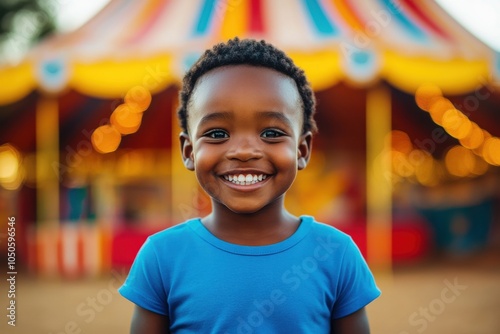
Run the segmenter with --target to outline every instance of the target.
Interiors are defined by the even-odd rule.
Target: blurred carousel
[[[371,265],[389,270],[394,262],[421,260],[436,243],[436,216],[431,210],[448,207],[444,199],[459,187],[464,195],[452,203],[464,207],[480,192],[491,204],[498,200],[498,167],[500,163],[500,80],[500,56],[459,26],[434,1],[346,0],[154,0],[144,1],[114,0],[78,31],[49,38],[33,48],[21,62],[0,67],[3,85],[0,94],[0,182],[2,186],[0,210],[5,217],[16,215],[20,228],[20,252],[29,270],[39,274],[76,276],[100,274],[115,266],[128,266],[148,234],[209,210],[209,201],[200,191],[193,176],[183,168],[177,143],[179,130],[175,114],[178,86],[184,72],[208,46],[235,36],[265,39],[285,50],[306,73],[317,95],[319,132],[311,165],[299,176],[286,201],[295,214],[307,212],[352,234]],[[469,224],[477,224],[467,213],[449,228],[463,234]],[[499,214],[480,216],[490,224]]]

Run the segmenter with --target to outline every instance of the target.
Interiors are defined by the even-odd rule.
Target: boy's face
[[[302,134],[303,114],[300,99],[294,80],[272,69],[243,65],[221,67],[209,72],[199,79],[191,97],[188,120],[189,135],[181,134],[181,143],[184,162],[187,168],[194,171],[200,184],[213,200],[214,205],[220,204],[237,213],[253,213],[283,197],[293,182],[298,169],[304,169],[309,159],[312,133]]]

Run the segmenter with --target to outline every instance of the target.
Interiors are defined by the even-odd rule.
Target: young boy
[[[311,154],[312,134],[317,129],[313,118],[315,103],[312,91],[302,71],[281,51],[263,41],[235,39],[206,51],[185,76],[180,97],[179,117],[183,131],[180,136],[183,160],[187,169],[194,171],[201,186],[211,198],[212,212],[204,218],[195,218],[150,236],[141,249],[120,292],[123,296],[136,304],[130,333],[215,333],[219,334],[262,333],[369,333],[369,327],[364,307],[380,295],[368,266],[350,237],[330,226],[317,222],[310,216],[293,216],[284,207],[284,195],[294,181],[297,171],[306,167]]]

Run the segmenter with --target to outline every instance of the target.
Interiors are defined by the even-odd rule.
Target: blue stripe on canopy
[[[339,31],[328,17],[318,1],[319,0],[302,0],[303,5],[305,8],[313,25],[316,30],[320,35],[333,36],[338,35]]]
[[[204,0],[203,4],[201,7],[198,17],[196,21],[196,25],[193,30],[192,35],[197,36],[202,36],[208,33],[211,22],[213,18],[217,3],[218,0]]]
[[[391,16],[410,36],[419,41],[426,41],[428,38],[427,34],[417,26],[412,23],[402,12],[400,6],[402,5],[392,0],[379,0],[382,6],[384,6]]]

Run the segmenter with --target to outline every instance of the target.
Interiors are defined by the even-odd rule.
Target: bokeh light
[[[407,178],[413,175],[414,173],[414,167],[408,160],[406,155],[398,151],[393,150],[392,152],[391,150],[391,163],[393,171],[399,176]]]
[[[500,166],[500,138],[495,137],[491,137],[486,140],[484,144],[483,151],[483,157],[485,161],[492,165]]]
[[[475,162],[474,167],[471,172],[473,175],[478,176],[484,175],[488,170],[490,165],[483,159],[480,157],[476,155],[472,155],[475,157]]]
[[[483,140],[480,145],[476,148],[471,151],[477,155],[483,157],[483,153],[484,145],[489,138],[492,138],[492,135],[487,131],[483,129],[482,128]]]
[[[449,109],[442,115],[442,125],[449,134],[455,138],[459,139],[464,138],[468,136],[472,129],[472,124],[470,120],[460,111],[456,109]]]
[[[443,116],[447,111],[451,109],[455,109],[454,105],[447,99],[443,97],[440,97],[434,101],[430,107],[429,112],[432,118],[435,123],[441,125]]]
[[[131,134],[136,132],[139,128],[141,124],[142,120],[142,113],[134,112],[132,108],[127,104],[121,104],[114,110],[110,118],[110,123],[123,135]]]
[[[460,177],[464,177],[468,176],[472,173],[475,168],[476,159],[471,151],[459,145],[455,145],[445,154],[445,161],[446,167],[449,173],[454,176]]]
[[[409,154],[413,148],[413,146],[407,133],[404,132],[399,130],[395,130],[391,131],[387,138],[387,140],[389,140],[390,147],[394,150],[398,152],[400,152],[404,154]]]
[[[416,102],[419,107],[425,111],[429,111],[431,106],[438,98],[442,96],[442,92],[440,88],[436,85],[431,83],[427,83],[422,85],[416,90],[415,97]]]
[[[442,166],[438,162],[433,159],[431,155],[423,151],[419,151],[422,155],[423,161],[416,166],[415,173],[416,178],[419,183],[425,186],[432,187],[438,185],[444,173]]]
[[[125,96],[124,100],[126,104],[130,106],[131,110],[137,112],[142,112],[146,110],[149,106],[151,102],[152,98],[151,94],[148,89],[143,86],[134,86],[129,90]]]
[[[91,137],[91,141],[95,150],[100,153],[107,153],[114,152],[118,147],[121,141],[121,137],[120,133],[117,129],[110,125],[104,125],[99,127],[93,132]]]
[[[5,144],[0,146],[0,183],[3,188],[10,190],[14,190],[18,188],[22,183],[24,174],[21,165],[21,156],[17,149],[13,146],[9,144]]]
[[[461,145],[469,149],[475,149],[479,147],[483,143],[484,139],[484,135],[483,131],[475,122],[471,122],[471,128],[468,134],[462,138],[460,138],[460,141]]]

